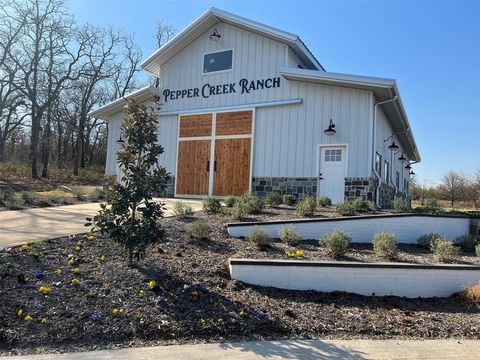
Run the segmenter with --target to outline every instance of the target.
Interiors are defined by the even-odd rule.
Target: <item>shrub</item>
[[[401,197],[398,197],[394,200],[393,205],[393,212],[396,213],[402,213],[409,212],[410,208],[405,198]]]
[[[211,233],[211,228],[210,224],[205,221],[199,220],[192,223],[191,223],[186,226],[186,231],[187,235],[193,238],[198,239],[207,239],[210,237]]]
[[[230,208],[232,208],[235,204],[237,202],[237,198],[233,196],[230,196],[226,197],[225,201],[225,205]]]
[[[242,205],[248,214],[256,214],[261,213],[264,207],[264,202],[256,196],[249,193],[244,193],[239,199],[238,197],[237,204],[242,202]]]
[[[73,193],[77,200],[81,201],[85,201],[86,199],[86,195],[84,191],[80,190],[72,190]]]
[[[295,205],[296,201],[296,199],[294,195],[290,194],[285,194],[283,197],[283,204],[291,206]]]
[[[172,211],[175,216],[184,217],[182,218],[192,216],[194,212],[192,207],[188,204],[182,201],[176,201],[173,205]]]
[[[273,241],[272,237],[269,236],[264,230],[260,228],[255,226],[249,234],[247,238],[250,242],[254,243],[258,248],[263,250],[268,248],[272,245]]]
[[[158,165],[158,159],[163,152],[163,147],[157,142],[158,136],[158,126],[157,115],[144,104],[140,105],[134,100],[129,99],[125,108],[125,113],[121,128],[126,142],[117,153],[117,161],[122,174],[122,181],[114,184],[108,193],[107,202],[99,205],[101,209],[93,219],[93,223],[103,234],[107,234],[112,240],[124,246],[128,254],[129,265],[133,265],[134,258],[139,261],[145,258],[146,249],[152,244],[163,239],[164,233],[159,220],[163,215],[164,203],[154,201],[152,196],[163,189],[168,177],[166,169]],[[86,226],[92,225],[92,218],[87,218]],[[158,104],[153,104],[152,109],[156,109]]]
[[[217,199],[212,197],[207,197],[209,198],[204,199],[203,204],[203,210],[207,213],[211,214],[215,214],[219,212],[221,208],[221,204],[220,200]]]
[[[426,201],[425,205],[421,207],[417,207],[412,210],[412,212],[416,213],[437,214],[442,212],[443,208],[441,204],[435,199],[430,199]]]
[[[298,203],[296,209],[299,214],[303,216],[313,216],[314,213],[317,207],[316,201],[312,198],[310,197],[306,197]]]
[[[444,237],[439,234],[435,233],[431,233],[429,234],[423,235],[419,238],[417,240],[417,245],[423,248],[427,249],[431,249],[433,250],[434,243],[438,240],[446,240]]]
[[[232,212],[231,211],[233,219],[242,220],[249,214],[248,209],[249,211],[248,206],[247,204],[243,202],[237,201],[233,207]]]
[[[374,251],[377,256],[384,258],[391,261],[397,259],[398,254],[398,250],[397,245],[395,239],[395,235],[392,233],[383,232],[379,232],[374,235],[372,242]]]
[[[348,247],[351,240],[350,234],[340,230],[336,230],[328,234],[325,234],[320,240],[320,245],[326,248],[330,256],[336,259],[341,256],[342,256],[348,251]]]
[[[280,229],[279,234],[281,240],[289,245],[293,246],[297,246],[301,238],[297,231],[296,230],[293,226],[285,226]]]
[[[459,252],[452,242],[445,240],[436,240],[433,244],[433,254],[434,258],[437,262],[444,263],[451,263],[456,261]]]
[[[271,207],[275,207],[282,204],[282,196],[277,192],[272,192],[268,194],[265,201],[266,204]]]
[[[460,236],[455,239],[455,243],[459,245],[462,250],[466,252],[474,252],[475,250],[476,245],[477,241],[476,242],[476,237],[471,235],[462,235],[464,236]]]
[[[317,200],[318,206],[323,207],[331,206],[332,204],[332,202],[330,198],[326,196],[319,196]]]
[[[360,197],[358,198],[357,198],[351,203],[353,207],[356,212],[370,212],[374,210],[376,208],[375,207],[372,202],[366,200]]]
[[[466,304],[471,305],[480,305],[480,285],[474,285],[474,286],[466,288],[463,292],[459,293],[461,298]]]
[[[475,250],[477,256],[480,257],[480,243],[476,245]]]
[[[336,206],[336,212],[341,215],[346,216],[350,216],[355,214],[355,208],[352,204],[352,202],[346,202],[344,203],[338,203]]]
[[[34,204],[35,200],[39,199],[38,198],[37,195],[33,192],[27,191],[25,191],[21,193],[21,197],[24,203],[27,204],[31,205]]]
[[[100,188],[96,188],[87,195],[90,199],[99,201],[97,200],[105,199],[106,197],[106,192],[105,190]]]

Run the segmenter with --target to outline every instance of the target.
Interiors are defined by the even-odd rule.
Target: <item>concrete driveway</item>
[[[99,209],[99,203],[86,203],[83,204],[53,207],[22,210],[14,211],[4,211],[0,212],[0,249],[3,248],[21,244],[33,240],[43,240],[78,233],[86,232],[89,229],[84,226],[86,216],[94,216]],[[202,206],[202,200],[182,199],[186,203],[190,204],[195,211],[201,210]],[[172,216],[172,205],[180,199],[157,199],[164,200],[166,204],[166,216]]]

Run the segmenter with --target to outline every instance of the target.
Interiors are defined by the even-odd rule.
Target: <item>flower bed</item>
[[[286,252],[295,253],[294,259],[323,259],[327,256],[316,243],[302,241],[296,248],[276,241],[270,250],[261,251],[246,241],[228,236],[225,226],[232,218],[198,213],[192,219],[163,218],[167,241],[147,252],[146,260],[137,267],[129,268],[122,248],[101,236],[89,240],[83,235],[61,238],[0,252],[0,354],[10,354],[73,351],[124,346],[294,338],[328,338],[417,339],[450,337],[480,339],[480,309],[467,306],[456,297],[424,299],[407,299],[396,297],[370,297],[350,294],[284,290],[247,285],[230,279],[227,259],[239,257],[288,259]],[[212,235],[208,240],[192,240],[185,234],[185,225],[201,218],[211,223]],[[400,249],[400,260],[419,263],[432,262],[430,254],[411,245]],[[343,260],[371,261],[376,256],[367,245],[352,245]],[[298,218],[292,209],[274,209],[252,217],[251,220]],[[463,253],[462,262],[477,263],[477,258]]]

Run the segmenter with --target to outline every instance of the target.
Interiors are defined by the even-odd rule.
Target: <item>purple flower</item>
[[[102,318],[102,313],[99,311],[94,311],[91,318],[93,322],[100,321]]]
[[[43,270],[39,269],[40,270],[36,270],[34,274],[36,278],[42,278],[43,276]]]

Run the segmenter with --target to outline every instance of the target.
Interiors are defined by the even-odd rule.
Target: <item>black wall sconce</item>
[[[221,36],[218,32],[216,28],[213,32],[209,37],[211,41],[216,41],[220,40]]]
[[[328,128],[324,130],[324,134],[328,136],[332,136],[332,135],[336,134],[336,130],[333,128],[335,128],[335,124],[334,124],[332,119],[330,119]]]
[[[386,142],[391,139],[392,139],[392,143],[388,146],[388,149],[392,150],[390,151],[395,151],[399,149],[400,148],[396,145],[394,135],[393,133],[392,135],[388,137],[388,138],[383,141]]]
[[[117,144],[121,144],[121,145],[125,143],[125,142],[122,138],[121,133],[120,136],[118,140],[117,141],[116,140]]]
[[[398,159],[402,164],[406,161],[408,160],[405,158],[403,152],[402,154]]]

